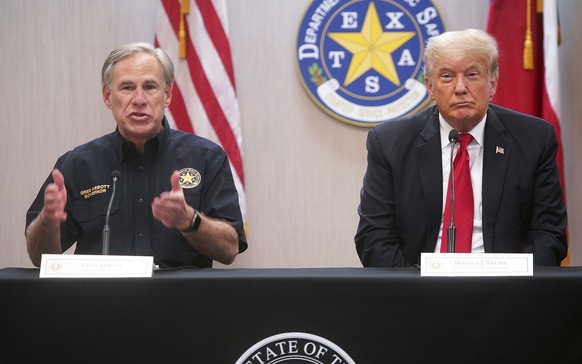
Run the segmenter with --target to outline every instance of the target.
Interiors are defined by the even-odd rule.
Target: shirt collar
[[[450,124],[446,122],[439,111],[439,121],[440,129],[441,145],[442,149],[448,146],[450,142],[448,137],[450,132],[453,128]],[[482,119],[470,132],[476,142],[482,147],[484,146],[484,129],[486,122],[487,116],[487,112]]]
[[[156,137],[146,142],[146,152],[150,148],[152,148],[148,146],[152,144],[157,144],[154,155],[158,155],[163,151],[170,140],[170,129],[169,124],[165,116],[162,121],[163,129]],[[135,147],[132,143],[125,140],[119,131],[117,126],[113,135],[115,148],[117,151],[121,162],[123,160],[127,153],[131,153],[131,150],[135,151]]]

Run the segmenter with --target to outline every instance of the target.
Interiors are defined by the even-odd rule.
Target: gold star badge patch
[[[190,168],[184,168],[179,170],[179,185],[184,189],[188,189],[197,187],[201,181],[201,175],[196,169]]]

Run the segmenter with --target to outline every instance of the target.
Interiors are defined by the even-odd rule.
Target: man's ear
[[[103,85],[102,88],[102,92],[103,100],[106,106],[110,109],[111,109],[110,95],[111,93],[109,89],[106,85]]]
[[[166,108],[169,107],[171,101],[172,95],[173,84],[168,85],[167,83],[164,90],[164,91],[166,98],[165,102],[165,106]]]
[[[498,82],[498,80],[493,80],[495,81],[490,81],[489,99],[490,100],[492,100],[496,93],[497,86]]]
[[[425,77],[424,82],[430,98],[431,100],[435,100],[434,99],[432,88],[432,83],[430,79],[430,78]]]

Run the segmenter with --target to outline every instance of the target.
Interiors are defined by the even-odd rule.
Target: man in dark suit
[[[368,165],[361,191],[360,220],[355,239],[357,252],[363,265],[375,267],[404,267],[420,263],[420,252],[440,252],[447,228],[443,234],[443,218],[449,180],[451,148],[458,149],[458,143],[449,143],[449,132],[454,128],[460,133],[471,133],[472,140],[467,148],[474,204],[473,226],[469,246],[471,252],[533,253],[535,265],[558,265],[567,254],[566,229],[567,219],[556,161],[557,141],[552,125],[540,119],[490,104],[498,82],[498,50],[496,40],[483,31],[470,29],[465,31],[447,32],[429,39],[425,52],[425,82],[429,95],[436,105],[415,115],[383,123],[370,130],[367,141]]]

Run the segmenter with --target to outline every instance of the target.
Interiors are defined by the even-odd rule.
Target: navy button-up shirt
[[[61,226],[61,245],[64,251],[77,242],[75,254],[102,254],[102,234],[106,212],[112,192],[111,172],[115,170],[121,172],[110,216],[110,254],[129,255],[152,255],[160,268],[187,266],[212,267],[212,260],[202,255],[191,246],[178,230],[166,228],[152,216],[151,205],[153,198],[171,189],[170,177],[174,170],[179,170],[187,182],[182,186],[188,205],[208,216],[226,221],[234,227],[239,236],[239,252],[246,250],[247,245],[237,193],[226,154],[221,147],[206,139],[170,128],[164,117],[164,130],[155,138],[146,143],[144,155],[138,156],[132,143],[125,141],[117,130],[73,149],[59,158],[54,166],[63,173],[67,192],[67,220]],[[26,227],[39,215],[44,203],[44,188],[53,181],[50,174],[27,213]]]

